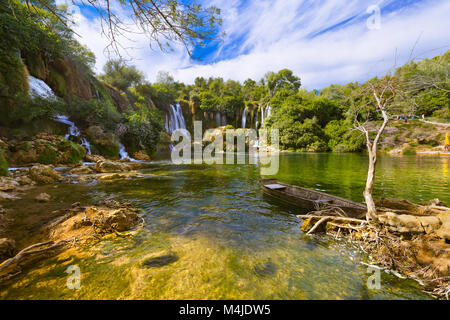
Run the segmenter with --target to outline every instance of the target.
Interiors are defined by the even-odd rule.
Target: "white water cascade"
[[[119,151],[120,155],[120,159],[122,160],[127,158],[131,160],[131,161],[135,160],[131,158],[126,151],[125,146],[121,143],[119,143],[120,149]]]
[[[170,112],[166,113],[166,118],[165,129],[167,133],[172,134],[175,130],[180,129],[186,129],[186,124],[182,111],[181,107],[179,103],[176,103],[175,107],[172,105],[170,105],[169,111]]]
[[[245,128],[246,126],[246,108],[244,108],[242,116],[242,128]]]
[[[264,126],[264,120],[271,115],[271,109],[270,105],[268,105],[264,108],[265,107],[261,107],[261,126]]]
[[[50,87],[43,81],[32,76],[29,76],[29,81],[30,93],[31,97],[36,96],[42,97],[48,99],[55,99],[56,96]],[[68,140],[71,135],[73,136],[80,137],[81,145],[85,147],[88,154],[91,154],[91,147],[89,142],[85,138],[81,137],[80,131],[73,122],[69,120],[67,116],[57,115],[53,119],[58,122],[65,124],[69,126],[69,133],[64,137]]]
[[[88,142],[86,138],[82,137],[80,131],[73,122],[69,120],[67,116],[60,115],[56,115],[53,119],[58,122],[68,125],[69,125],[69,132],[65,137],[65,139],[69,140],[70,136],[80,137],[81,145],[85,147],[87,151],[87,154],[91,154],[91,146],[89,142]]]
[[[52,99],[56,98],[56,96],[50,87],[43,81],[32,76],[29,76],[28,80],[30,89],[30,94],[32,97],[35,96],[44,97],[42,98]]]

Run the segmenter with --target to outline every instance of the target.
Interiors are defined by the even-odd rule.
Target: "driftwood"
[[[319,226],[325,222],[327,222],[333,225],[333,226],[337,226],[339,228],[347,228],[351,229],[354,228],[350,226],[350,223],[357,223],[361,225],[366,223],[366,220],[363,220],[354,218],[339,216],[333,216],[327,215],[329,216],[314,215],[308,214],[310,215],[298,215],[296,216],[302,219],[318,219],[318,220],[314,225],[313,227],[308,230],[307,235],[310,235],[316,231],[319,227]],[[348,226],[344,226],[332,223],[327,221],[331,221],[329,220],[336,221],[346,223],[348,223]]]
[[[16,275],[22,272],[23,269],[32,264],[40,260],[51,257],[58,254],[62,251],[69,245],[70,241],[68,240],[61,240],[57,242],[49,241],[32,245],[22,250],[15,256],[7,260],[0,265],[0,281],[7,280]]]
[[[347,217],[335,216],[324,216],[306,215],[297,215],[297,217],[302,219],[315,218],[319,219],[324,218],[328,218],[328,220],[332,220],[348,222],[359,223],[364,223],[367,221],[360,219]]]

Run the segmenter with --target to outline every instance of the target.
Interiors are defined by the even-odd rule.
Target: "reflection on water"
[[[69,193],[75,190],[90,201],[111,196],[130,202],[141,209],[145,224],[143,228],[129,237],[111,237],[90,249],[79,253],[69,251],[56,258],[46,261],[7,287],[0,288],[0,298],[65,299],[332,299],[365,299],[428,298],[420,290],[420,286],[412,280],[403,280],[387,273],[381,273],[381,290],[370,290],[365,283],[370,274],[360,261],[367,261],[367,257],[349,243],[325,236],[307,236],[298,229],[300,221],[294,214],[299,210],[264,197],[258,185],[259,171],[255,165],[173,165],[163,163],[150,166],[142,171],[153,174],[146,179],[128,180],[111,183],[100,183],[88,189],[68,185],[63,187]],[[283,181],[311,187],[360,201],[365,178],[366,158],[360,155],[282,154],[280,161],[280,171],[277,177]],[[449,181],[442,178],[442,158],[396,157],[381,157],[377,174],[376,195],[404,197],[414,200],[424,200],[436,197],[449,202]],[[81,268],[81,290],[66,289],[67,267],[75,263]]]
[[[364,188],[368,165],[367,156],[359,154],[328,154],[285,154],[280,159],[280,171],[276,177],[283,182],[309,187],[361,202],[363,201],[362,191]],[[438,197],[441,201],[450,203],[450,180],[448,174],[448,156],[394,156],[380,155],[378,158],[374,193],[376,197],[395,197],[408,199],[412,201],[426,201]]]
[[[444,157],[446,158],[443,158],[443,176],[444,178],[448,178],[448,173],[449,161],[448,157]]]

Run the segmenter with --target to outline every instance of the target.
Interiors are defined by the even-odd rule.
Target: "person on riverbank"
[[[444,146],[444,150],[447,152],[450,151],[450,140],[449,133],[446,133]]]

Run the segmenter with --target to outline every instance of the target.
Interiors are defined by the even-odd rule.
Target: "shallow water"
[[[109,197],[130,202],[142,210],[143,228],[126,238],[111,237],[78,254],[70,251],[40,264],[6,287],[0,288],[0,298],[45,299],[407,299],[429,298],[415,281],[400,278],[381,271],[381,289],[368,289],[367,278],[372,275],[361,262],[368,262],[367,256],[348,242],[321,235],[309,237],[299,230],[300,221],[293,213],[298,213],[297,209],[286,206],[263,195],[258,185],[259,168],[253,165],[172,165],[164,162],[146,167],[143,172],[153,174],[146,179],[126,180],[88,185],[60,185],[54,193],[55,202],[73,201],[73,194],[89,202]],[[367,164],[365,155],[348,154],[281,154],[278,178],[285,182],[311,187],[361,202]],[[402,197],[415,201],[428,200],[436,197],[450,203],[448,157],[384,157],[380,159],[377,175],[376,196]],[[72,291],[66,287],[67,267],[75,264],[81,268],[81,289]]]

